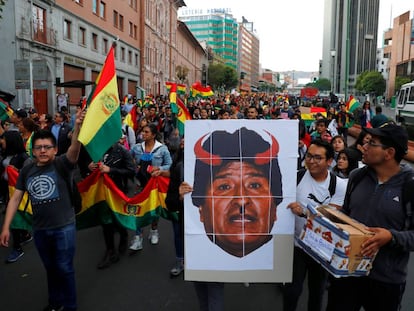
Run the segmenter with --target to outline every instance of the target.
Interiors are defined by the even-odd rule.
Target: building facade
[[[122,96],[127,93],[135,94],[140,81],[140,51],[138,42],[139,34],[139,15],[136,1],[123,2],[119,4],[97,0],[88,1],[80,0],[69,1],[65,0],[27,0],[6,1],[4,18],[0,21],[0,36],[3,43],[4,57],[0,62],[0,68],[9,74],[9,79],[1,81],[0,87],[11,91],[17,95],[14,106],[34,106],[42,113],[55,111],[58,96],[60,101],[65,101],[69,104],[77,104],[82,96],[89,94],[91,87],[81,83],[76,87],[72,88],[55,86],[61,83],[73,80],[84,81],[95,81],[112,43],[116,42],[115,52],[119,94]]]
[[[243,18],[243,21],[239,24],[238,55],[238,73],[244,73],[244,79],[241,80],[240,89],[246,91],[257,90],[259,83],[259,77],[260,65],[259,61],[260,51],[260,42],[258,38],[254,32],[253,23],[248,21]]]
[[[404,77],[409,78],[412,82],[414,79],[414,42],[412,41],[414,30],[413,19],[410,19],[410,12],[407,12],[393,19],[393,27],[384,33],[383,52],[383,57],[388,60],[388,68],[387,66],[388,76],[386,94],[387,99],[391,98],[398,91],[395,87],[396,77]]]
[[[193,9],[188,8],[179,10],[179,19],[185,23],[200,43],[206,42],[207,46],[211,48],[216,57],[220,58],[222,62],[237,70],[238,24],[235,18],[230,13],[230,9]]]
[[[330,0],[325,0],[323,53],[322,57],[321,72],[321,77],[330,79],[333,93],[351,94],[355,92],[354,88],[358,75],[365,71],[372,71],[376,70],[376,55],[379,9],[379,0],[342,0],[338,1]]]

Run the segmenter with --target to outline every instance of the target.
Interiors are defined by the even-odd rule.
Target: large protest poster
[[[240,282],[290,282],[292,272],[294,236],[294,218],[287,205],[296,199],[296,172],[298,148],[298,120],[194,120],[185,122],[185,159],[184,178],[193,188],[193,192],[184,196],[185,242],[185,279],[199,281]]]

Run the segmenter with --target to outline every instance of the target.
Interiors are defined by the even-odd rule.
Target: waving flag
[[[186,85],[182,84],[177,84],[173,82],[167,82],[165,83],[166,85],[167,91],[170,92],[170,90],[173,84],[176,84],[176,90],[177,94],[183,95],[186,94]]]
[[[359,101],[354,98],[353,95],[350,95],[348,102],[346,104],[346,109],[347,111],[352,113],[355,109],[357,109],[360,105]]]
[[[134,129],[134,131],[137,131],[139,126],[138,121],[138,119],[136,107],[135,105],[126,116],[124,120],[124,123],[128,125],[130,127]]]
[[[79,135],[79,140],[85,147],[94,162],[99,162],[104,153],[122,136],[120,107],[116,73],[115,69],[114,46],[112,46],[106,58],[104,65],[96,81],[96,87],[94,88],[90,97],[90,103],[81,129]]]
[[[172,113],[176,114],[178,113],[177,100],[177,85],[176,83],[172,83],[170,89],[169,97],[169,101],[171,106],[171,109]]]
[[[197,97],[197,96],[205,98],[205,97],[209,97],[214,95],[214,92],[213,92],[211,87],[209,86],[205,86],[207,87],[202,86],[200,82],[198,81],[194,83],[193,84],[191,88],[191,96],[193,97]]]
[[[7,102],[3,101],[0,97],[0,120],[4,121],[11,117],[13,115],[13,111]]]
[[[180,135],[184,135],[184,125],[185,121],[190,120],[191,120],[191,115],[188,109],[185,104],[184,104],[180,98],[177,98],[177,104],[179,111],[177,115],[177,126]]]
[[[131,198],[127,197],[123,192],[119,190],[107,174],[102,174],[99,170],[95,170],[92,174],[78,184],[78,188],[82,197],[82,210],[76,215],[77,228],[82,229],[110,222],[114,216],[120,224],[126,228],[134,230],[138,227],[143,227],[149,224],[160,216],[167,219],[175,218],[177,214],[169,212],[166,208],[165,200],[169,182],[169,178],[163,177],[154,177],[150,179],[143,191]],[[32,211],[30,201],[27,201],[27,194],[26,192],[12,223],[12,228],[17,228],[31,230],[31,225]],[[14,191],[18,175],[17,170],[9,166],[7,170],[9,177],[9,190],[11,196]]]

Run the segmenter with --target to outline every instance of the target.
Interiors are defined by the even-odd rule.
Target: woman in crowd
[[[20,133],[23,139],[24,146],[26,150],[26,151],[30,156],[31,150],[31,138],[34,132],[38,130],[39,126],[33,119],[29,118],[25,118],[19,123],[18,128]]]
[[[333,146],[334,152],[334,158],[331,165],[332,168],[335,167],[335,166],[337,162],[338,153],[347,147],[347,145],[343,136],[341,135],[337,135],[332,138],[331,145]]]
[[[336,166],[333,168],[332,172],[341,178],[346,179],[349,177],[350,172],[356,168],[358,168],[358,155],[356,151],[350,148],[346,148],[338,152],[337,162]]]
[[[372,136],[367,132],[363,130],[362,130],[358,136],[355,142],[349,147],[352,149],[356,150],[358,155],[358,161],[362,161],[362,156],[364,151],[363,146],[371,140]]]
[[[158,140],[159,134],[156,125],[151,123],[146,126],[142,129],[142,136],[143,142],[137,144],[132,147],[130,152],[135,160],[135,163],[138,167],[137,177],[141,187],[144,188],[147,183],[152,176],[159,176],[162,171],[169,171],[172,161],[168,148]],[[139,250],[143,248],[142,229],[137,227],[136,234],[131,243],[130,250],[135,251]],[[158,218],[154,218],[152,223],[149,237],[151,244],[155,245],[159,243],[158,222]]]
[[[9,199],[8,192],[8,177],[6,169],[8,165],[20,170],[26,162],[30,161],[24,145],[22,137],[18,131],[5,131],[0,140],[0,142],[3,154],[2,166],[4,169],[1,179],[1,187],[2,195],[6,200],[6,205]],[[13,240],[13,245],[11,253],[7,256],[6,262],[11,263],[15,262],[24,255],[22,246],[32,240],[32,236],[27,230],[19,229],[11,229],[11,232]]]
[[[363,128],[364,127],[370,126],[370,123],[373,116],[373,112],[369,101],[365,101],[362,108],[362,112],[360,118],[360,124]]]

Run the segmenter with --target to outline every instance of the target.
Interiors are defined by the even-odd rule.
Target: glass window
[[[99,16],[104,19],[106,18],[106,4],[104,2],[100,2],[99,11]]]
[[[64,28],[63,33],[64,39],[66,39],[71,40],[72,38],[72,29],[71,31],[72,24],[70,20],[65,19],[64,22]]]
[[[82,27],[80,27],[79,30],[79,38],[78,38],[80,46],[81,45],[86,46],[86,29]]]
[[[98,35],[96,33],[92,33],[92,48],[93,50],[97,50],[98,49],[97,46]]]

